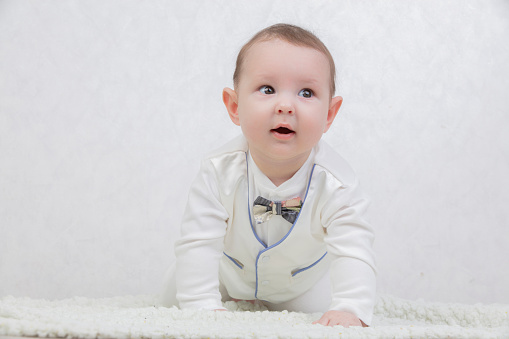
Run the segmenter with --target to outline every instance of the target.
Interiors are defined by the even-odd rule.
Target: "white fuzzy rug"
[[[509,338],[509,305],[475,305],[432,303],[421,301],[408,301],[389,296],[381,296],[377,302],[373,325],[369,328],[358,328],[328,327],[310,324],[321,315],[290,312],[270,312],[245,302],[228,302],[224,305],[233,312],[182,311],[176,308],[157,307],[156,297],[150,296],[132,296],[98,299],[93,299],[77,297],[63,300],[52,301],[9,297],[0,298],[0,335],[9,336],[26,336],[84,338],[373,338]]]

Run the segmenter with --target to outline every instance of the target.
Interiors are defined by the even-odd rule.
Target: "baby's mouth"
[[[286,127],[279,127],[270,131],[275,132],[281,134],[290,134],[295,133],[294,131]]]

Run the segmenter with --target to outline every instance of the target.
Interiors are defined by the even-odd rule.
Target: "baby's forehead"
[[[270,63],[275,60],[279,60],[283,62],[289,58],[289,56],[301,56],[304,58],[309,57],[323,59],[315,63],[316,66],[326,64],[330,68],[330,63],[329,63],[326,55],[321,51],[311,46],[297,44],[280,39],[275,38],[271,39],[257,41],[250,46],[245,52],[241,67],[242,72],[247,64],[254,62]]]
[[[279,62],[284,62],[289,59],[296,59],[288,56],[302,55],[303,59],[308,57],[320,59],[314,63],[313,66],[322,67],[326,64],[329,71],[331,66],[326,55],[320,50],[312,46],[296,44],[279,38],[274,38],[272,39],[266,39],[254,42],[246,51],[243,60],[241,68],[241,73],[246,70],[246,66],[253,63],[260,64],[260,62],[265,65],[270,64],[275,60],[279,60]]]

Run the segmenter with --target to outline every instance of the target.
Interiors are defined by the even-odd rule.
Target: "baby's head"
[[[223,89],[223,101],[233,123],[240,126],[248,143],[250,154],[257,165],[274,183],[280,181],[270,176],[268,168],[273,168],[275,172],[284,172],[288,170],[286,174],[281,174],[281,178],[291,176],[305,162],[314,147],[331,125],[342,103],[342,97],[333,97],[335,90],[335,67],[331,55],[323,43],[311,33],[299,27],[283,24],[278,24],[260,31],[242,48],[238,56],[234,79],[234,89],[227,88]]]
[[[242,72],[244,61],[250,48],[257,43],[265,41],[275,40],[277,39],[298,46],[312,48],[322,53],[328,60],[330,71],[330,98],[335,94],[335,74],[336,76],[335,64],[332,56],[327,48],[320,39],[310,32],[300,27],[288,24],[275,24],[260,31],[251,38],[241,49],[237,57],[235,71],[233,77],[234,87],[237,88],[239,84]]]

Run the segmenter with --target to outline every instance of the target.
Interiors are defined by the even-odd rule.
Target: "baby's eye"
[[[271,95],[269,94],[273,94],[275,93],[275,89],[274,91],[273,87],[266,85],[262,86],[259,90],[262,94]]]
[[[301,96],[305,98],[311,98],[313,95],[313,91],[309,89],[303,89],[299,92],[299,96]]]

